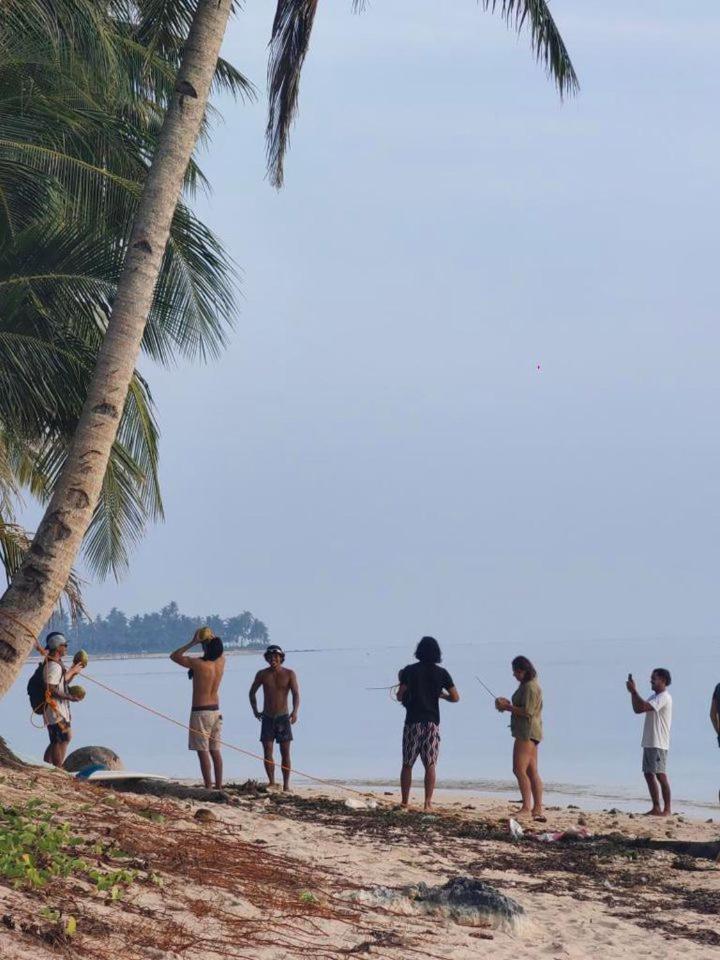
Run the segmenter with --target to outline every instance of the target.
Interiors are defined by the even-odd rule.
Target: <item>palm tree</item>
[[[63,21],[54,32],[38,17],[17,35],[5,34],[0,41],[0,434],[22,438],[34,464],[34,475],[23,484],[42,500],[48,499],[80,412],[114,292],[142,184],[177,68],[178,44],[166,30],[161,46],[143,23],[115,18],[115,47],[97,37],[98,21],[82,19],[83,33],[73,37],[72,54],[58,39],[68,27]],[[232,271],[218,242],[182,203],[178,206],[144,340],[144,350],[161,362],[170,362],[177,353],[217,353],[233,310]],[[93,573],[118,575],[127,564],[127,546],[138,539],[147,520],[163,513],[157,478],[157,436],[147,384],[135,375],[85,546],[85,556]],[[9,577],[16,571],[26,535],[15,523],[10,495],[0,498],[0,517],[5,533],[0,558]],[[228,64],[219,60],[216,84],[236,95],[252,95],[248,82]],[[102,65],[115,64],[111,81],[91,70],[97,47],[111,51],[102,57]],[[203,180],[199,169],[191,162],[185,184],[190,190]],[[75,0],[59,12],[83,7]]]
[[[4,359],[11,389],[0,400],[0,457],[17,466],[19,450],[26,455],[24,479],[40,497],[53,493],[47,515],[17,572],[17,560],[28,544],[8,514],[8,493],[15,489],[16,472],[0,503],[2,557],[17,577],[3,600],[0,633],[0,661],[13,660],[17,669],[70,577],[72,560],[89,527],[85,553],[97,568],[114,569],[124,558],[125,541],[136,536],[148,515],[161,510],[156,474],[156,432],[147,388],[134,369],[137,350],[121,374],[124,384],[87,387],[99,353],[116,377],[116,357],[127,346],[128,326],[111,321],[140,294],[145,300],[139,335],[147,352],[165,362],[178,353],[214,353],[224,342],[223,324],[233,312],[231,271],[218,243],[178,200],[181,189],[202,182],[190,155],[204,122],[207,93],[213,79],[235,91],[248,92],[247,82],[216,56],[230,8],[200,2],[191,39],[200,40],[200,50],[191,47],[179,77],[176,68],[181,49],[173,29],[153,30],[159,0],[150,0],[142,7],[116,2],[108,5],[116,19],[102,22],[96,5],[80,2],[37,0],[38,17],[28,17],[28,0],[10,4],[9,16],[20,34],[4,34],[0,73],[0,216],[5,222],[0,237],[0,379]],[[88,495],[77,482],[88,477],[88,448],[74,447],[76,478],[64,487],[84,521],[78,542],[66,543],[65,513],[55,508],[62,481],[73,461],[72,439],[85,401],[85,420],[111,422],[110,446],[101,456],[92,442],[93,490]],[[103,64],[105,85],[122,91],[122,110],[107,110],[98,85],[83,83],[92,71],[76,51],[85,40]],[[37,46],[30,91],[13,91],[9,75],[22,56],[28,66],[28,36]],[[41,230],[32,220],[44,207],[38,195],[58,206],[52,230],[46,216]],[[160,177],[147,172],[147,157],[161,152],[172,169]],[[3,117],[3,79],[6,101],[21,95],[23,108]],[[83,27],[73,57],[64,56],[78,22]],[[26,611],[42,596],[44,604],[31,628]],[[43,566],[54,567],[47,588],[40,587]],[[174,122],[161,131],[164,107]],[[63,552],[71,563],[60,571],[57,564]],[[13,678],[0,676],[0,690],[5,690]],[[123,274],[123,253],[132,250]],[[98,220],[114,229],[97,231]],[[138,198],[145,180],[145,203]],[[26,394],[21,385],[38,385]],[[131,231],[139,207],[140,223]],[[128,80],[128,63],[136,68]]]

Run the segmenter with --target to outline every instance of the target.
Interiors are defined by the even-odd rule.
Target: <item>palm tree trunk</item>
[[[49,504],[23,564],[0,600],[0,697],[10,687],[30,651],[37,635],[49,618],[66,583],[95,509],[138,355],[174,213],[182,189],[185,172],[197,142],[222,41],[231,10],[232,0],[198,0],[176,81],[175,94],[169,106],[141,198],[111,316],[73,442]]]

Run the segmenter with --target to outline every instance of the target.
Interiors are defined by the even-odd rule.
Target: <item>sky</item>
[[[214,191],[196,205],[242,269],[241,309],[230,347],[219,362],[160,371],[144,363],[159,410],[166,523],[150,529],[122,583],[89,584],[87,598],[93,614],[117,606],[131,615],[176,600],[187,614],[252,612],[267,623],[273,640],[289,647],[408,645],[424,632],[452,642],[715,636],[720,538],[720,456],[718,442],[720,327],[717,322],[718,128],[720,13],[714,0],[554,0],[552,8],[581,79],[580,95],[563,103],[532,57],[529,42],[469,0],[375,0],[363,15],[352,14],[350,0],[320,3],[281,192],[271,189],[264,171],[265,66],[273,3],[248,2],[230,27],[223,52],[257,84],[261,95],[254,106],[219,102],[224,118],[201,162]]]

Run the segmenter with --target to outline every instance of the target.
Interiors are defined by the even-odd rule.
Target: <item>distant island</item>
[[[136,655],[168,653],[190,640],[195,630],[204,625],[209,626],[230,651],[242,649],[263,649],[270,643],[267,625],[247,611],[226,619],[214,614],[203,616],[189,616],[181,613],[176,602],[172,601],[157,612],[140,614],[130,617],[115,607],[104,617],[98,616],[92,620],[82,618],[74,623],[65,612],[56,613],[48,624],[46,631],[56,630],[65,634],[74,649],[83,649],[92,655]]]

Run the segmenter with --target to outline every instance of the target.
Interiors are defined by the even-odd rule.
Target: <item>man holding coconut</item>
[[[221,789],[223,781],[223,766],[221,750],[222,720],[219,703],[219,690],[225,667],[225,660],[222,642],[209,627],[203,627],[195,632],[191,641],[170,654],[170,660],[188,669],[189,676],[193,683],[192,706],[189,724],[188,750],[197,752],[204,784],[206,788]],[[196,645],[202,645],[203,657],[187,656],[186,652]]]
[[[68,643],[64,635],[58,632],[50,632],[46,638],[45,648],[42,652],[46,659],[43,670],[43,678],[46,690],[46,700],[43,715],[48,732],[50,743],[44,754],[44,761],[58,767],[62,767],[72,735],[70,703],[79,701],[84,698],[84,690],[80,687],[70,688],[69,683],[87,664],[87,654],[80,650],[76,655],[72,666],[68,670],[63,663],[63,657],[67,651]]]

